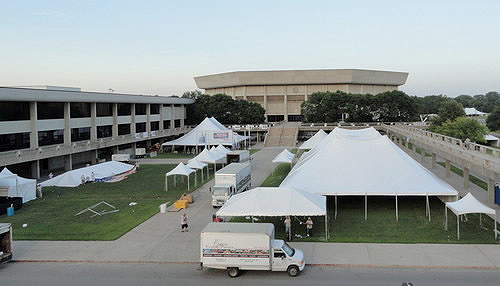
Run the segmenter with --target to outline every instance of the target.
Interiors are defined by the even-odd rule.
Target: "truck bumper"
[[[10,254],[5,254],[0,257],[0,264],[5,263],[11,260],[12,258],[12,253],[8,253]]]

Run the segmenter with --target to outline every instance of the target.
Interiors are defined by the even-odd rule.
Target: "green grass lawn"
[[[277,166],[273,172],[273,173],[268,176],[262,184],[261,186],[264,187],[278,187],[281,182],[282,182],[289,172],[290,172],[291,168],[290,164],[284,163],[282,163]]]
[[[179,159],[190,158],[188,159],[194,158],[195,154],[179,153],[172,153],[168,152],[170,153],[160,153],[155,157],[151,157],[151,159]]]
[[[164,183],[165,173],[172,169],[176,165],[141,165],[140,169],[123,181],[115,183],[98,183],[72,188],[58,188],[54,187],[44,188],[44,198],[35,200],[27,203],[11,217],[0,216],[0,221],[12,223],[14,240],[113,240],[118,238],[159,211],[159,205],[166,202],[172,203],[182,194],[187,192],[186,177],[177,176],[177,183],[175,188],[173,175],[169,177],[168,193],[164,189]],[[115,213],[92,217],[89,212],[75,217],[75,213],[101,201],[105,201],[115,206],[120,211]],[[191,175],[191,192],[207,181],[200,182],[201,173],[198,171],[198,181],[194,184],[194,174]],[[129,206],[129,202],[136,202],[137,206]],[[29,225],[25,228],[21,227],[24,223]],[[212,172],[209,181],[214,177]]]
[[[485,190],[487,190],[487,183],[484,181],[474,176],[469,174],[469,181],[475,184]],[[463,177],[463,170],[460,169],[450,164],[450,170],[454,173],[462,177]],[[437,162],[440,166],[445,167],[445,162]]]
[[[493,231],[493,219],[483,216],[483,226],[479,226],[479,214],[467,214],[468,220],[460,222],[460,229],[461,239],[457,241],[456,226],[456,216],[448,210],[448,231],[444,230],[444,205],[438,198],[430,198],[431,212],[431,223],[425,215],[425,197],[398,197],[399,213],[399,222],[395,218],[395,199],[388,197],[368,197],[368,220],[364,221],[364,197],[338,197],[338,212],[337,219],[334,219],[334,198],[328,198],[329,231],[330,237],[328,242],[337,242],[360,243],[364,242],[377,243],[500,243],[500,240],[495,241]],[[308,241],[325,242],[325,234],[324,217],[312,217],[314,224],[312,237],[306,237],[306,228],[304,223],[307,217],[292,217],[292,230],[293,236],[292,241]],[[258,222],[269,222],[275,225],[276,238],[285,239],[283,217],[258,217]],[[233,221],[244,222],[252,222],[244,217],[233,218]]]

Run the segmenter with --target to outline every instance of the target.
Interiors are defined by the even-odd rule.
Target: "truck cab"
[[[212,187],[211,186],[212,202],[212,206],[215,207],[220,207],[224,205],[227,201],[234,193],[234,186],[228,185],[217,185]]]
[[[272,259],[272,271],[287,271],[290,276],[296,276],[299,272],[303,270],[305,266],[305,260],[303,251],[299,249],[295,249],[288,245],[285,241],[281,240],[273,240],[272,243],[273,254]]]

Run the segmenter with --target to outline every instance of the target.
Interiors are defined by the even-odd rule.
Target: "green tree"
[[[436,132],[445,135],[464,140],[468,139],[474,142],[479,142],[484,143],[484,136],[488,133],[488,129],[478,121],[470,118],[462,117],[457,117],[454,121],[448,120],[444,122],[436,128]]]
[[[202,95],[204,94],[199,90],[195,90],[193,91],[187,91],[183,93],[182,98],[187,98],[196,99]]]
[[[438,115],[442,122],[449,120],[453,121],[455,119],[461,116],[465,116],[465,114],[463,106],[459,102],[450,99],[441,103],[441,104],[438,111]]]
[[[500,130],[500,105],[498,106],[496,106],[494,110],[489,114],[486,120],[486,124],[489,129],[495,131],[496,131]]]
[[[463,107],[473,107],[474,105],[474,99],[472,96],[466,95],[460,95],[455,98],[455,100],[461,104],[462,104]]]

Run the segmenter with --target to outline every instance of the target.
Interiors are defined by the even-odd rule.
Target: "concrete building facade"
[[[110,159],[111,154],[124,153],[135,154],[135,147],[147,147],[152,144],[162,143],[165,138],[182,134],[190,129],[183,125],[186,117],[185,106],[194,100],[161,96],[150,96],[108,93],[83,92],[73,88],[20,88],[0,87],[0,168],[6,166],[21,175],[36,178],[46,175],[50,172],[67,170]]]
[[[267,120],[273,122],[285,120],[290,121],[302,121],[301,105],[312,93],[329,91],[333,92],[338,91],[357,94],[377,94],[382,92],[396,90],[407,81],[408,73],[369,70],[349,69],[328,69],[324,70],[291,70],[269,71],[241,71],[194,77],[198,89],[204,89],[206,94],[212,95],[221,93],[229,95],[236,99],[241,99],[258,103],[265,108]]]

